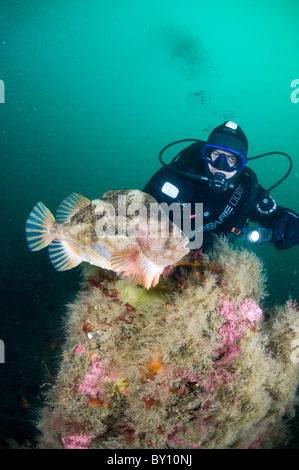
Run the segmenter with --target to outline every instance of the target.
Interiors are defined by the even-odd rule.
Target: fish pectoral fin
[[[49,247],[49,255],[50,259],[56,270],[63,271],[71,269],[75,267],[80,264],[83,260],[81,257],[75,254],[70,244],[64,240],[53,240]]]
[[[161,273],[160,271],[153,279],[152,284],[153,288],[154,287],[159,283],[159,280]]]
[[[119,277],[120,277],[128,282],[135,284],[140,284],[148,289],[152,286],[153,277],[154,277],[146,265],[146,258],[141,250],[135,250],[133,251],[125,251],[116,253],[112,255],[110,261],[111,269],[117,273]]]
[[[91,201],[87,198],[77,193],[73,192],[62,201],[58,207],[56,214],[56,220],[60,223],[64,222],[69,221],[72,216],[79,211],[91,204]]]

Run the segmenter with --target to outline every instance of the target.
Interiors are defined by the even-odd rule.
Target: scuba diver
[[[273,242],[278,250],[287,249],[299,244],[299,215],[292,210],[279,206],[269,193],[283,181],[289,174],[292,168],[292,160],[288,155],[282,152],[269,152],[255,157],[247,158],[248,148],[248,142],[245,134],[237,123],[226,121],[211,132],[206,142],[196,139],[186,139],[174,142],[163,148],[159,156],[162,168],[155,173],[142,190],[154,197],[160,204],[165,202],[169,205],[176,201],[182,207],[181,217],[184,218],[184,207],[187,203],[191,204],[191,212],[188,216],[193,222],[192,230],[186,234],[191,242],[194,238],[195,230],[202,231],[203,241],[201,248],[204,250],[213,244],[214,235],[224,235],[232,242],[237,239],[243,237],[252,243]],[[256,174],[246,166],[247,161],[272,154],[281,154],[288,158],[290,166],[286,174],[275,184],[266,190],[259,185]],[[162,158],[162,154],[169,146],[186,141],[195,142],[178,153],[169,164],[165,164]],[[248,230],[248,222],[256,222],[259,227]],[[202,214],[196,213],[197,203],[201,203]],[[196,226],[195,220],[200,217],[201,222],[200,226]]]

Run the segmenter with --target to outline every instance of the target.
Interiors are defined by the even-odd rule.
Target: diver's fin
[[[51,232],[51,227],[54,223],[55,219],[51,212],[46,207],[42,202],[38,202],[33,208],[28,217],[25,228],[26,232],[26,237],[29,248],[32,251],[37,251],[49,245],[53,239]]]
[[[68,270],[73,268],[80,264],[83,260],[81,257],[75,254],[69,243],[63,240],[56,240],[55,238],[49,246],[49,255],[50,259],[56,270],[61,271]]]
[[[58,207],[56,214],[56,220],[60,223],[68,221],[75,213],[92,203],[88,198],[76,193],[72,193],[62,201]]]
[[[120,278],[124,279],[128,282],[136,284],[140,284],[148,289],[152,286],[152,276],[144,269],[146,264],[145,262],[145,257],[141,250],[135,250],[133,251],[125,251],[116,253],[111,255],[110,263],[112,270],[116,272]]]

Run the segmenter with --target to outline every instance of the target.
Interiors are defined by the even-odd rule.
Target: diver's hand
[[[287,249],[299,244],[299,215],[289,209],[285,209],[281,208],[278,216],[274,219],[273,237],[276,248],[280,250]]]

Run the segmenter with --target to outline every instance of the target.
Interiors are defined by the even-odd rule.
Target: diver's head
[[[202,147],[202,157],[206,164],[206,170],[211,188],[217,191],[225,191],[229,185],[233,185],[239,177],[247,161],[248,143],[246,136],[240,127],[235,123],[231,121],[227,121],[213,130],[209,136],[207,143]]]

